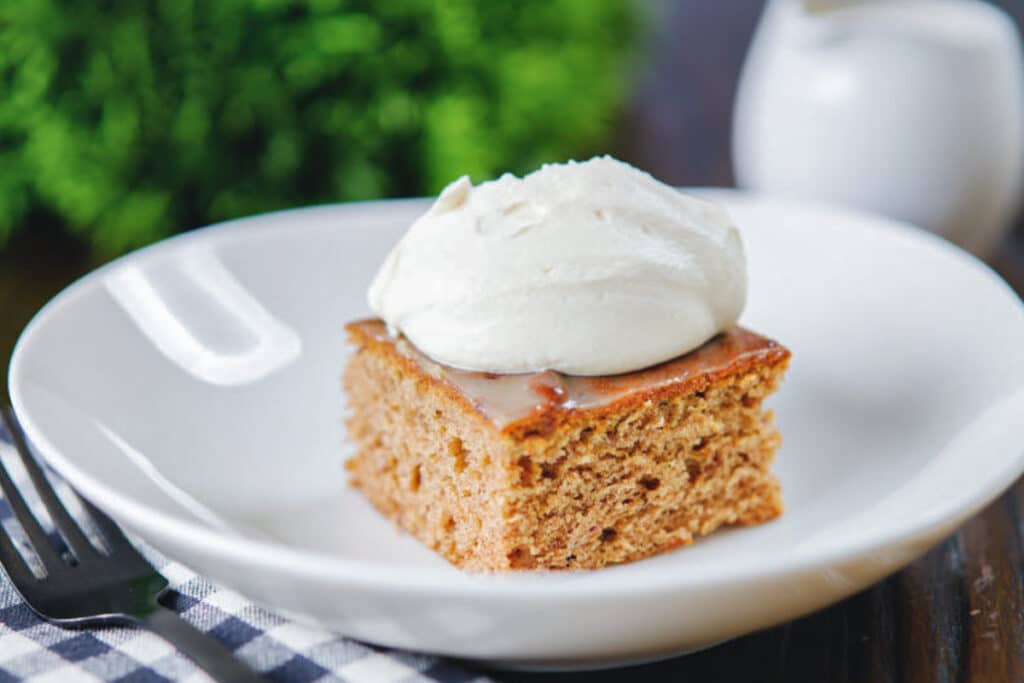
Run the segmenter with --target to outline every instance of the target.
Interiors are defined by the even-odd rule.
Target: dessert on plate
[[[781,488],[769,468],[781,439],[761,401],[779,386],[790,355],[779,343],[736,324],[746,299],[745,261],[738,232],[722,208],[669,187],[628,165],[605,156],[580,163],[548,165],[520,179],[509,175],[475,186],[463,177],[448,186],[387,257],[369,290],[370,305],[379,318],[353,322],[346,327],[354,349],[343,379],[350,406],[349,433],[358,450],[346,464],[352,480],[376,508],[457,566],[475,570],[595,568],[643,558],[693,541],[723,525],[752,525],[771,520],[782,512]]]

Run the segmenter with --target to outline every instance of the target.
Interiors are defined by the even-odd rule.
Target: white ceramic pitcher
[[[740,83],[734,121],[734,164],[741,187],[868,209],[932,229],[981,256],[989,256],[1016,213],[1024,169],[1024,70],[1017,30],[1006,14],[980,0],[770,0],[748,55]]]

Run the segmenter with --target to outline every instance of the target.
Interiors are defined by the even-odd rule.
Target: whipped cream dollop
[[[745,304],[746,274],[742,242],[726,211],[713,203],[683,194],[633,167],[607,156],[586,161],[547,165],[521,179],[509,174],[474,187],[466,176],[451,183],[390,252],[369,289],[369,305],[394,334],[402,333],[422,352],[445,365],[497,373],[517,373],[551,369],[571,375],[606,375],[638,370],[691,351],[736,322]]]

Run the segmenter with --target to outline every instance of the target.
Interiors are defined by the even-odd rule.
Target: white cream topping
[[[551,369],[571,375],[604,375],[638,370],[689,352],[736,322],[745,304],[746,274],[741,240],[727,213],[720,206],[679,192],[634,167],[606,156],[586,161],[547,165],[521,179],[509,174],[474,187],[466,176],[452,182],[388,255],[369,290],[369,305],[394,333],[403,333],[421,352],[448,366],[499,373],[515,373]]]

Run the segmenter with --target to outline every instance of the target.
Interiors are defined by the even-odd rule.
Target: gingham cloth
[[[191,624],[212,635],[269,680],[296,683],[319,681],[345,681],[355,683],[485,682],[491,680],[458,664],[434,657],[381,649],[349,640],[326,631],[292,622],[256,605],[141,544],[138,548],[169,581],[172,589],[164,600]],[[44,622],[24,603],[6,576],[0,573],[0,683],[23,681],[64,683],[89,682],[209,681],[208,677],[163,639],[141,629],[122,627],[67,629]],[[0,456],[31,507],[37,512],[45,526],[51,527],[15,455],[7,434],[0,425]],[[5,501],[0,499],[0,521],[20,545],[25,541]],[[75,515],[73,499],[63,496]],[[59,488],[63,486],[51,473],[51,479]]]

